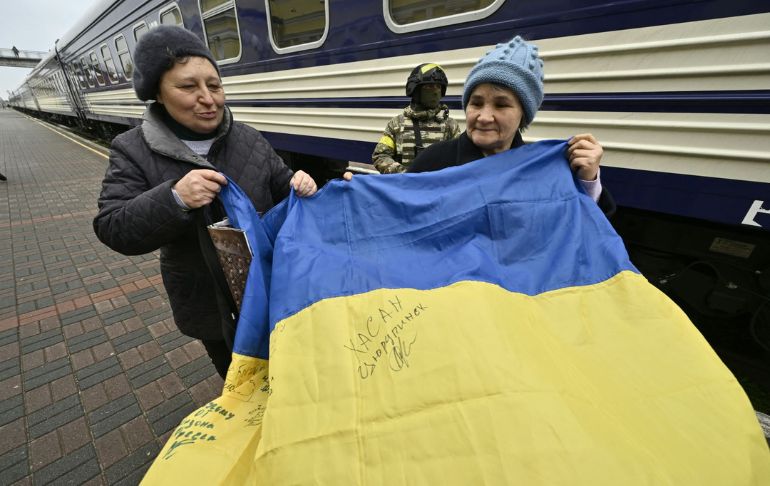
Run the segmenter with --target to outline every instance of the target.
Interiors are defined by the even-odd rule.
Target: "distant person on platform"
[[[134,53],[133,87],[140,101],[154,100],[145,111],[142,124],[116,137],[112,142],[109,165],[104,178],[93,225],[98,238],[112,249],[126,255],[140,255],[160,249],[160,270],[176,324],[182,333],[201,340],[218,373],[225,378],[231,358],[230,336],[235,320],[222,289],[218,287],[204,257],[213,247],[205,227],[225,216],[217,197],[228,176],[244,190],[258,212],[265,212],[286,197],[292,187],[301,197],[313,195],[318,189],[313,179],[303,171],[292,172],[257,130],[234,120],[227,107],[218,66],[210,51],[198,36],[178,26],[159,26],[146,33],[137,44]]]
[[[408,78],[406,86],[406,93],[411,99],[411,103],[398,115],[390,120],[372,155],[372,163],[379,172],[384,174],[405,172],[420,151],[434,143],[455,138],[461,133],[458,123],[450,117],[448,107],[441,103],[441,99],[446,93],[448,82],[446,74],[438,64],[429,63],[416,66]]]

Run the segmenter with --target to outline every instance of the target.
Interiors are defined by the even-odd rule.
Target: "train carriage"
[[[454,118],[463,121],[460,99],[463,81],[470,68],[489,48],[518,34],[536,43],[545,62],[545,101],[524,139],[530,141],[592,131],[606,148],[601,178],[614,194],[621,208],[616,225],[628,243],[683,258],[700,259],[735,270],[735,278],[758,293],[770,293],[770,86],[770,4],[762,0],[585,0],[581,1],[465,0],[106,0],[99,3],[56,43],[55,52],[35,69],[10,101],[26,111],[62,116],[109,134],[139,123],[145,105],[136,99],[130,84],[133,46],[143,33],[159,24],[179,23],[203,38],[218,59],[229,104],[235,118],[260,130],[291,165],[317,172],[354,161],[366,162],[388,119],[409,102],[404,93],[405,78],[414,66],[423,62],[438,62],[450,78],[446,98]],[[59,79],[41,91],[41,79]]]

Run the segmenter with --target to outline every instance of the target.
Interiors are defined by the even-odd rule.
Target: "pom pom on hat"
[[[462,100],[462,104],[465,109],[472,92],[477,85],[484,83],[491,83],[503,86],[510,89],[515,93],[523,108],[522,128],[528,126],[534,118],[543,100],[543,63],[538,54],[538,48],[533,44],[528,43],[517,35],[509,42],[499,44],[482,58],[478,62],[471,70],[465,82]]]
[[[133,86],[138,98],[144,101],[156,99],[162,75],[173,67],[177,59],[190,56],[203,57],[209,60],[219,74],[219,68],[211,52],[198,36],[182,27],[176,26],[161,25],[150,30],[140,38],[136,45],[133,56],[134,61]]]

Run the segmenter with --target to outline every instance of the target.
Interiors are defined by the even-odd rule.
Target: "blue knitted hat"
[[[495,48],[480,59],[470,72],[465,82],[462,100],[463,109],[465,109],[472,92],[477,85],[484,83],[491,83],[501,85],[510,89],[516,94],[524,110],[524,115],[522,121],[522,128],[528,126],[532,121],[543,100],[543,62],[538,56],[538,48],[533,44],[528,43],[517,35],[510,42],[498,44]]]

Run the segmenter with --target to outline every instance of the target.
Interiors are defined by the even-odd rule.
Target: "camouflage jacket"
[[[448,140],[458,137],[461,132],[458,123],[448,115],[448,107],[443,104],[433,109],[425,109],[420,106],[407,106],[402,113],[390,120],[372,155],[372,163],[380,173],[403,173],[416,156],[416,140],[414,122],[416,120],[420,130],[421,140],[421,146],[417,151],[439,141]]]

